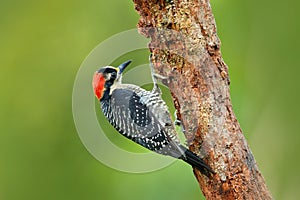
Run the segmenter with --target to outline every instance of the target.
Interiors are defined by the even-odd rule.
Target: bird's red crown
[[[105,81],[106,81],[102,73],[95,72],[93,79],[93,85],[94,93],[98,100],[100,100],[102,98],[104,90]]]

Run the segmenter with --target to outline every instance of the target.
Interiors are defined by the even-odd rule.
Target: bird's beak
[[[119,74],[122,74],[125,69],[132,61],[130,60],[127,61],[118,66],[119,72]]]

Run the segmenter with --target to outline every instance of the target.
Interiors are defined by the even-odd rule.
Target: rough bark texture
[[[194,169],[194,173],[201,187],[202,192],[207,199],[272,199],[271,195],[259,170],[232,109],[232,105],[230,99],[228,69],[221,56],[220,49],[220,42],[216,32],[216,27],[209,0],[134,0],[135,7],[141,17],[138,26],[140,32],[147,37],[151,38],[149,48],[152,53],[151,59],[157,73],[165,77],[162,81],[169,87],[173,97],[178,116],[186,130],[186,136],[189,147],[200,156],[216,171],[216,175],[209,177],[200,174],[198,170]]]

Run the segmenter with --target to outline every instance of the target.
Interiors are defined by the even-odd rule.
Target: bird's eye
[[[111,75],[110,79],[114,79],[114,81],[117,77],[117,73],[116,72],[112,72]]]

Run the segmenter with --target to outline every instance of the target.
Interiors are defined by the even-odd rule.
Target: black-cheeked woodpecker
[[[205,174],[214,173],[214,172],[202,159],[182,145],[180,143],[176,131],[166,104],[161,97],[161,92],[156,82],[152,68],[152,76],[154,84],[152,91],[148,91],[138,86],[131,84],[122,84],[122,74],[125,68],[129,65],[131,61],[127,61],[116,68],[111,66],[106,66],[101,68],[95,72],[93,80],[93,87],[95,95],[100,102],[103,113],[112,126],[120,133],[124,136],[132,140],[142,146],[152,151],[165,155],[180,159],[195,167]]]

